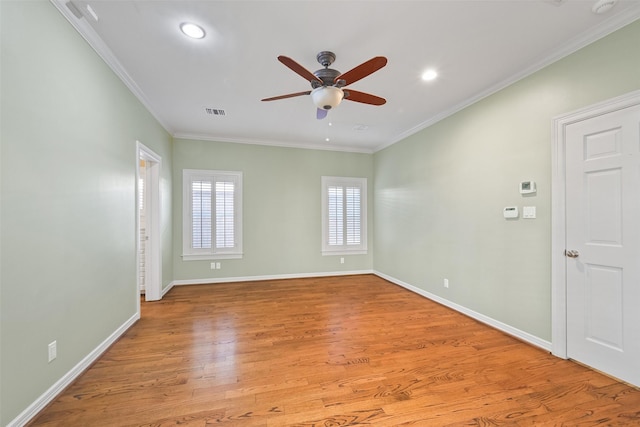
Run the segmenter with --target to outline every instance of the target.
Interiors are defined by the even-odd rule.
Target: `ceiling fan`
[[[356,102],[378,106],[386,103],[385,99],[374,95],[350,89],[342,89],[384,67],[387,63],[387,58],[380,56],[375,57],[357,66],[346,73],[342,73],[328,67],[336,60],[336,55],[329,51],[323,51],[317,54],[317,61],[324,67],[312,73],[289,57],[283,56],[278,56],[278,60],[293,71],[310,82],[312,90],[283,95],[262,99],[262,101],[271,101],[306,95],[311,95],[313,101],[317,108],[317,119],[322,119],[326,117],[328,110],[337,107],[343,99]]]

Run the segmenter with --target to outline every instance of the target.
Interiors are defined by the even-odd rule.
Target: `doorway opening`
[[[146,301],[154,301],[162,298],[162,278],[160,220],[160,179],[161,157],[138,141],[136,156],[136,207],[137,219],[136,223],[137,269],[137,282],[136,297],[138,304],[138,312],[140,312],[140,299],[142,293]]]

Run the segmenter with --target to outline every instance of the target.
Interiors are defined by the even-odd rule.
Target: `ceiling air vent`
[[[596,2],[592,8],[592,12],[596,14],[602,14],[607,12],[611,10],[615,5],[617,1],[618,0],[600,0]]]
[[[224,109],[220,109],[212,108],[205,107],[205,111],[207,115],[218,116],[226,116],[226,112]]]

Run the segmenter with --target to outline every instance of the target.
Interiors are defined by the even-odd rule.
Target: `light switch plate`
[[[528,219],[532,219],[536,218],[536,207],[534,206],[524,206],[523,209],[523,218]]]

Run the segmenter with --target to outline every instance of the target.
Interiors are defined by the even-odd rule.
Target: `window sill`
[[[363,250],[344,250],[326,251],[322,251],[322,256],[331,256],[350,255],[364,255],[368,254],[366,249]]]
[[[182,257],[183,261],[211,260],[236,259],[243,259],[243,253],[230,253],[228,254],[183,254]]]

